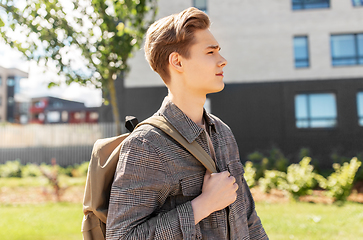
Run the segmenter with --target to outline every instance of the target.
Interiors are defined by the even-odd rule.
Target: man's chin
[[[222,82],[219,87],[217,87],[214,89],[212,90],[215,90],[209,93],[217,93],[223,90],[225,86],[224,82]]]

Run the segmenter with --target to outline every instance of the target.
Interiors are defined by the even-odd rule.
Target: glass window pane
[[[333,59],[332,64],[334,65],[332,66],[347,65],[356,65],[357,63],[356,64],[356,59],[352,57],[348,58],[338,59]]]
[[[332,54],[333,58],[348,57],[355,57],[356,52],[355,45],[354,35],[335,35],[331,37],[331,42]]]
[[[312,120],[310,124],[312,125],[309,125],[313,128],[332,128],[336,126],[336,120],[334,119],[330,119],[332,120]]]
[[[295,63],[295,67],[298,68],[304,68],[309,67],[309,63],[308,60],[296,60]]]
[[[199,10],[206,11],[207,9],[207,0],[194,0],[194,7],[198,8]]]
[[[292,6],[293,10],[306,9],[323,8],[329,8],[330,6],[330,0],[292,0]]]
[[[357,35],[358,51],[358,55],[361,57],[363,57],[363,34],[359,34]]]
[[[307,37],[295,37],[294,40],[294,47],[295,57],[296,59],[300,59],[307,58],[308,57],[307,46]]]
[[[12,77],[8,77],[7,81],[7,85],[10,87],[14,86],[15,84],[15,79]]]
[[[305,6],[306,9],[324,8],[329,8],[329,3],[326,1],[317,1],[314,3],[315,2],[309,3],[308,2]]]
[[[52,123],[59,122],[60,120],[60,112],[55,111],[51,111],[47,113],[47,118],[48,122]]]
[[[299,128],[309,128],[309,121],[307,120],[297,120],[296,123],[296,127]]]
[[[336,106],[335,95],[333,94],[311,94],[310,97],[310,110],[311,118],[335,118],[337,117]]]
[[[331,93],[316,93],[312,94],[299,94],[295,96],[295,108],[296,128],[329,128],[336,127],[337,123],[337,119],[336,100],[335,94]]]
[[[308,67],[309,65],[309,59],[308,44],[308,40],[306,36],[303,36],[299,37],[294,37],[294,47],[295,67],[297,68],[304,67]]]
[[[307,103],[307,95],[305,94],[300,94],[295,96],[295,115],[297,119],[304,118],[308,118]]]
[[[363,6],[363,0],[352,0],[353,7],[354,6]]]
[[[359,118],[363,118],[363,92],[359,92],[357,95],[357,108],[358,116]]]
[[[292,8],[295,10],[302,9],[303,7],[302,0],[292,0]]]

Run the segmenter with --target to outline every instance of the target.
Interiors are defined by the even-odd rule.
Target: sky
[[[75,83],[69,85],[63,84],[59,87],[54,87],[50,89],[47,88],[48,83],[52,81],[56,82],[63,80],[56,73],[55,71],[47,70],[38,66],[35,61],[26,61],[20,52],[0,42],[0,66],[7,68],[16,68],[28,73],[28,78],[22,79],[20,83],[20,93],[27,98],[46,96],[51,96],[63,98],[69,100],[84,102],[87,107],[96,107],[101,105],[102,101],[102,97],[101,90],[90,87],[83,87]]]

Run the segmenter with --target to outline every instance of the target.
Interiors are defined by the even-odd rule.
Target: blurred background
[[[350,158],[362,152],[363,120],[363,9],[361,0],[275,0],[253,1],[230,0],[225,2],[200,0],[192,1],[179,0],[175,1],[158,0],[157,19],[193,6],[207,12],[212,22],[211,30],[222,47],[221,54],[229,61],[225,71],[225,88],[222,92],[208,96],[206,109],[218,116],[230,126],[234,133],[240,149],[241,159],[246,160],[249,153],[277,147],[294,161],[301,160],[301,149],[307,150],[318,159],[317,165],[322,168],[330,167],[333,161],[332,155]],[[32,46],[29,42],[41,45],[46,41],[29,40],[24,31],[18,27],[4,35],[0,47],[0,121],[5,124],[1,127],[0,162],[19,157],[22,162],[27,162],[29,156],[18,157],[21,148],[10,154],[9,148],[27,147],[29,151],[35,147],[76,145],[89,146],[81,158],[70,159],[65,163],[85,161],[89,158],[90,147],[97,138],[115,135],[114,130],[99,130],[95,131],[96,124],[100,128],[111,128],[116,118],[122,122],[126,115],[133,115],[142,120],[153,114],[158,108],[167,91],[158,75],[152,71],[145,60],[141,47],[143,34],[127,59],[127,69],[114,78],[119,114],[115,119],[107,90],[107,85],[86,81],[99,70],[84,63],[89,61],[75,50],[63,51],[62,61],[68,57],[71,67],[60,71],[56,61],[60,57],[56,55],[47,56],[54,59],[42,64],[40,57],[29,53]],[[69,134],[64,130],[51,130],[56,128],[71,129],[74,124],[84,125],[92,124],[93,137],[80,134]],[[63,73],[88,67],[83,82],[72,81]],[[66,0],[61,2],[65,13],[69,14],[82,8]],[[4,20],[4,31],[12,22],[11,17],[3,8],[0,13]],[[86,45],[88,52],[95,53],[92,43],[100,49],[99,45],[106,42],[96,40]],[[21,44],[22,49],[29,47],[22,54],[12,41]],[[64,45],[66,37],[61,38],[59,33],[53,35]],[[61,85],[47,89],[50,82],[57,82]],[[24,143],[12,140],[9,134],[25,141]],[[50,155],[44,155],[39,161],[50,161]],[[22,1],[2,1],[10,5]],[[102,31],[96,22],[92,28],[97,30]],[[78,37],[88,37],[84,30]],[[106,39],[104,32],[97,37]],[[45,55],[38,47],[38,55]],[[21,135],[15,134],[17,129],[21,129]],[[62,158],[52,154],[62,163]],[[105,61],[100,56],[97,61]],[[47,136],[46,144],[42,139]]]
[[[131,115],[142,121],[158,110],[168,91],[159,76],[151,70],[144,57],[143,42],[145,33],[150,23],[158,19],[193,6],[207,13],[212,21],[211,30],[221,47],[221,54],[229,61],[224,70],[225,89],[219,93],[207,95],[205,110],[219,117],[231,127],[239,147],[241,161],[244,165],[244,176],[256,202],[257,210],[270,239],[362,239],[363,170],[360,166],[363,159],[363,0],[124,0],[114,1],[92,0],[0,0],[0,216],[1,239],[80,239],[81,205],[89,160],[94,142],[98,139],[115,136],[127,132],[123,126],[125,117]]]

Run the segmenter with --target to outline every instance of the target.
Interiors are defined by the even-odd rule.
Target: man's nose
[[[219,65],[221,67],[222,67],[226,66],[228,62],[227,61],[224,57],[220,56],[221,58]]]

